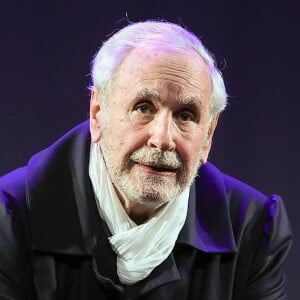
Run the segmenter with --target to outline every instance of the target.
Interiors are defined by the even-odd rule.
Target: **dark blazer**
[[[88,174],[88,166],[90,142],[89,130],[87,122],[78,126],[48,148],[34,156],[25,167],[16,170],[0,178],[0,299],[60,299],[64,300],[121,299],[200,299],[204,300],[261,299],[285,299],[282,263],[290,247],[291,237],[288,221],[281,199],[277,196],[268,197],[245,184],[222,173],[209,162],[200,169],[199,175],[191,188],[187,220],[179,236],[172,254],[144,280],[132,286],[124,286],[119,282],[116,272],[116,257],[110,246],[107,238],[110,234],[106,225],[99,217]]]

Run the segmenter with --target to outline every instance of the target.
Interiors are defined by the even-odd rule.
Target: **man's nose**
[[[175,130],[172,116],[168,115],[163,115],[158,116],[151,122],[149,132],[149,138],[147,144],[148,147],[154,147],[159,149],[163,151],[171,151],[175,150],[176,146],[175,141]]]

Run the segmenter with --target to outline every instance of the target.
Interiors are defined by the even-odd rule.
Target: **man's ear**
[[[218,115],[214,116],[211,122],[210,126],[208,130],[207,137],[205,144],[203,146],[202,151],[202,155],[200,159],[201,163],[203,164],[207,162],[208,156],[211,148],[213,135],[218,122],[219,116],[221,114],[216,114]]]
[[[92,92],[91,90],[90,109],[90,128],[91,138],[94,143],[98,142],[99,141],[101,137],[102,127],[103,126],[102,121],[101,111],[100,100],[100,96],[99,92],[97,88],[93,87]]]

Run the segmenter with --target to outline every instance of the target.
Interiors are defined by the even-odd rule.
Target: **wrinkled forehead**
[[[172,89],[178,89],[178,99],[182,97],[181,101],[187,101],[186,98],[210,96],[212,91],[212,86],[209,72],[209,68],[199,54],[192,50],[186,53],[184,53],[162,49],[158,49],[152,51],[141,49],[132,49],[127,54],[121,63],[116,73],[115,82],[115,88],[121,88],[125,90],[130,88],[138,89],[145,92],[146,89],[159,92],[165,88]]]

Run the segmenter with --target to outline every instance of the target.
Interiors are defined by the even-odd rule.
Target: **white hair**
[[[129,50],[136,48],[152,51],[157,51],[158,48],[183,53],[188,53],[193,49],[201,56],[209,68],[212,84],[211,107],[212,115],[215,115],[225,109],[227,102],[227,96],[223,79],[221,73],[218,69],[212,56],[209,52],[203,45],[199,38],[179,25],[163,21],[146,21],[144,22],[132,23],[111,36],[102,46],[96,54],[92,63],[92,76],[93,86],[98,89],[103,96],[108,98],[112,90],[115,75],[118,67]]]

